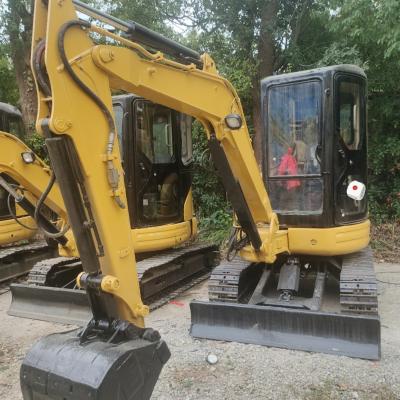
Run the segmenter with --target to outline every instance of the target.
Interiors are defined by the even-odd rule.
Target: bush
[[[207,138],[204,130],[200,123],[195,122],[193,129],[193,149],[194,155],[193,178],[193,194],[195,210],[199,220],[200,237],[204,240],[214,243],[220,244],[228,237],[230,229],[232,225],[232,212],[229,201],[227,201],[225,191],[212,163],[208,147]]]

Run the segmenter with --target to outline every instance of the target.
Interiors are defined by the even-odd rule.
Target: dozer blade
[[[374,360],[380,360],[380,319],[376,316],[361,316],[309,311],[296,309],[217,302],[192,301],[190,305],[191,311],[191,333],[192,337],[228,341],[233,341],[282,348],[332,354]]]
[[[20,381],[24,400],[111,400],[145,400],[150,398],[154,387],[163,366],[170,357],[170,353],[165,342],[159,338],[155,341],[142,338],[129,339],[117,344],[107,341],[95,340],[82,344],[75,330],[69,332],[50,335],[42,339],[33,346],[23,361],[20,372]]]
[[[82,326],[86,325],[92,316],[86,292],[81,290],[74,290],[41,286],[32,286],[21,284],[13,284],[10,286],[12,294],[12,301],[7,314],[14,316],[53,322]]]

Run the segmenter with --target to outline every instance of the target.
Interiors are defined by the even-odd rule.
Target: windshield
[[[320,167],[317,157],[317,148],[319,141],[321,107],[320,100],[321,87],[319,82],[313,81],[272,87],[269,91],[268,106],[268,124],[269,176],[320,174]]]
[[[321,214],[323,205],[323,181],[320,175],[320,147],[319,149],[321,126],[321,84],[318,80],[273,86],[268,91],[267,127],[268,141],[268,188],[273,210],[279,214],[290,214],[294,215],[307,214]]]

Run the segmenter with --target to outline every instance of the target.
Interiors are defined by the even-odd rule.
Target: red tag
[[[171,300],[173,301],[169,301],[171,302],[169,303],[180,307],[184,307],[185,304],[181,302],[175,300]]]

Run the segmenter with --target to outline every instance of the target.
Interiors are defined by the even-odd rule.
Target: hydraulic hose
[[[90,29],[91,25],[89,22],[80,20],[71,20],[63,25],[60,30],[58,36],[58,47],[61,59],[65,69],[75,83],[87,96],[93,100],[103,113],[109,127],[109,131],[106,149],[106,153],[109,158],[107,161],[107,174],[109,183],[114,194],[114,198],[120,208],[125,208],[125,205],[121,199],[120,196],[115,194],[118,189],[119,176],[111,157],[113,151],[115,138],[116,137],[114,120],[111,113],[100,97],[87,86],[84,83],[76,74],[70,64],[65,51],[65,36],[67,31],[71,28],[75,26],[83,28]]]
[[[11,204],[11,198],[12,198],[16,199],[9,193],[7,199],[7,203],[8,211],[11,216],[15,221],[17,223],[25,229],[33,231],[37,231],[37,227],[34,228],[26,225],[20,221],[20,217],[17,216],[12,209]]]
[[[55,177],[54,172],[51,172],[51,175],[50,180],[45,190],[41,195],[36,206],[34,214],[34,218],[38,226],[40,225],[40,220],[39,216],[40,214],[40,210],[44,202],[51,190],[55,182]],[[45,230],[43,226],[40,226],[46,236],[50,238],[55,239],[59,238],[65,235],[65,234],[70,228],[69,224],[65,224],[65,225],[62,230],[56,233],[52,233]]]

